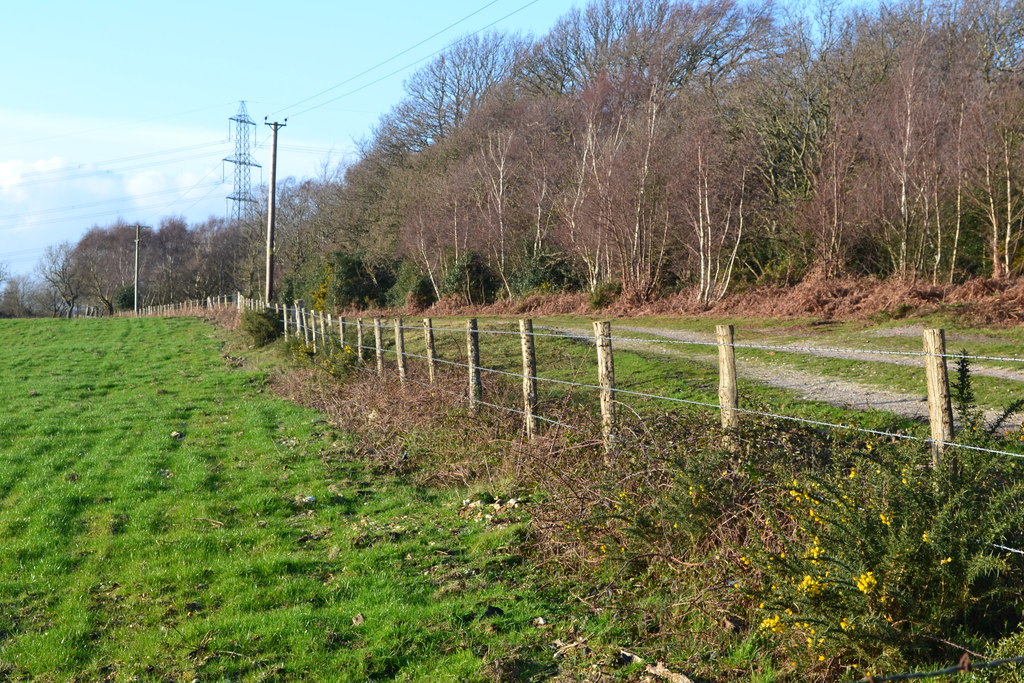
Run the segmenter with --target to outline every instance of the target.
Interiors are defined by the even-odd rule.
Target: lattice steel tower
[[[232,194],[226,198],[233,203],[230,208],[230,219],[234,222],[241,224],[253,223],[255,217],[257,201],[252,192],[251,177],[251,168],[261,168],[254,160],[251,153],[257,124],[249,118],[245,102],[241,101],[237,114],[229,119],[234,125],[235,152],[233,156],[224,159],[224,161],[234,164],[234,182]]]

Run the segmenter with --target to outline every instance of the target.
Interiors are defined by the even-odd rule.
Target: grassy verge
[[[351,440],[328,425],[320,414],[268,395],[264,373],[228,367],[220,357],[221,342],[209,326],[194,320],[0,321],[0,610],[0,678],[7,680],[501,680],[551,674],[557,667],[550,644],[582,624],[600,624],[600,617],[576,615],[555,584],[521,561],[528,528],[523,507],[500,507],[489,516],[468,514],[459,490],[420,487],[354,459]]]

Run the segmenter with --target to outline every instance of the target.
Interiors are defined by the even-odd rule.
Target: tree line
[[[836,2],[778,4],[764,0],[596,0],[567,14],[542,38],[495,32],[467,36],[439,54],[406,81],[404,98],[382,116],[355,162],[304,180],[289,179],[279,187],[278,292],[323,306],[425,305],[448,296],[475,303],[545,291],[572,290],[640,302],[682,289],[707,306],[739,287],[850,275],[915,278],[943,285],[977,277],[1016,278],[1024,267],[1024,82],[1024,2],[1017,0],[949,0],[896,2],[846,9]],[[171,218],[156,230],[144,294],[152,302],[231,291],[259,292],[261,279],[262,217],[244,225],[215,220],[191,227]],[[94,228],[77,244],[56,247],[39,270],[50,284],[62,249],[75,264],[79,295],[113,310],[125,285],[122,254],[105,253],[126,241],[125,225]]]

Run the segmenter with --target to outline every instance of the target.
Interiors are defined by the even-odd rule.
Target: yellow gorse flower
[[[822,583],[810,575],[806,575],[798,586],[799,589],[805,592],[812,597],[820,595],[823,591],[824,587]]]
[[[855,578],[855,581],[858,589],[865,594],[871,593],[877,585],[877,581],[874,577],[872,572],[866,572]]]
[[[764,618],[760,624],[760,628],[776,633],[782,633],[784,629],[780,617],[776,616]]]

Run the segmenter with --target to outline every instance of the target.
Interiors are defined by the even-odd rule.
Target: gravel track
[[[785,364],[744,357],[737,357],[737,372],[740,377],[794,392],[798,399],[821,401],[838,407],[859,410],[882,410],[906,417],[926,420],[928,415],[926,395],[893,391],[797,369]],[[787,351],[780,348],[779,353],[876,362],[919,367],[924,365],[921,357],[885,356],[868,353],[851,353],[829,348],[814,348],[814,344],[802,343],[800,351]],[[718,352],[712,347],[697,346],[686,347],[639,341],[618,341],[618,347],[677,356],[715,358]],[[621,325],[616,324],[616,334],[641,334],[687,342],[715,343],[714,335],[696,332]],[[974,374],[994,377],[1024,383],[1024,371],[972,364],[971,369]],[[544,329],[590,338],[592,332],[583,328],[557,326]],[[998,417],[998,411],[988,410],[985,414],[988,420]]]

